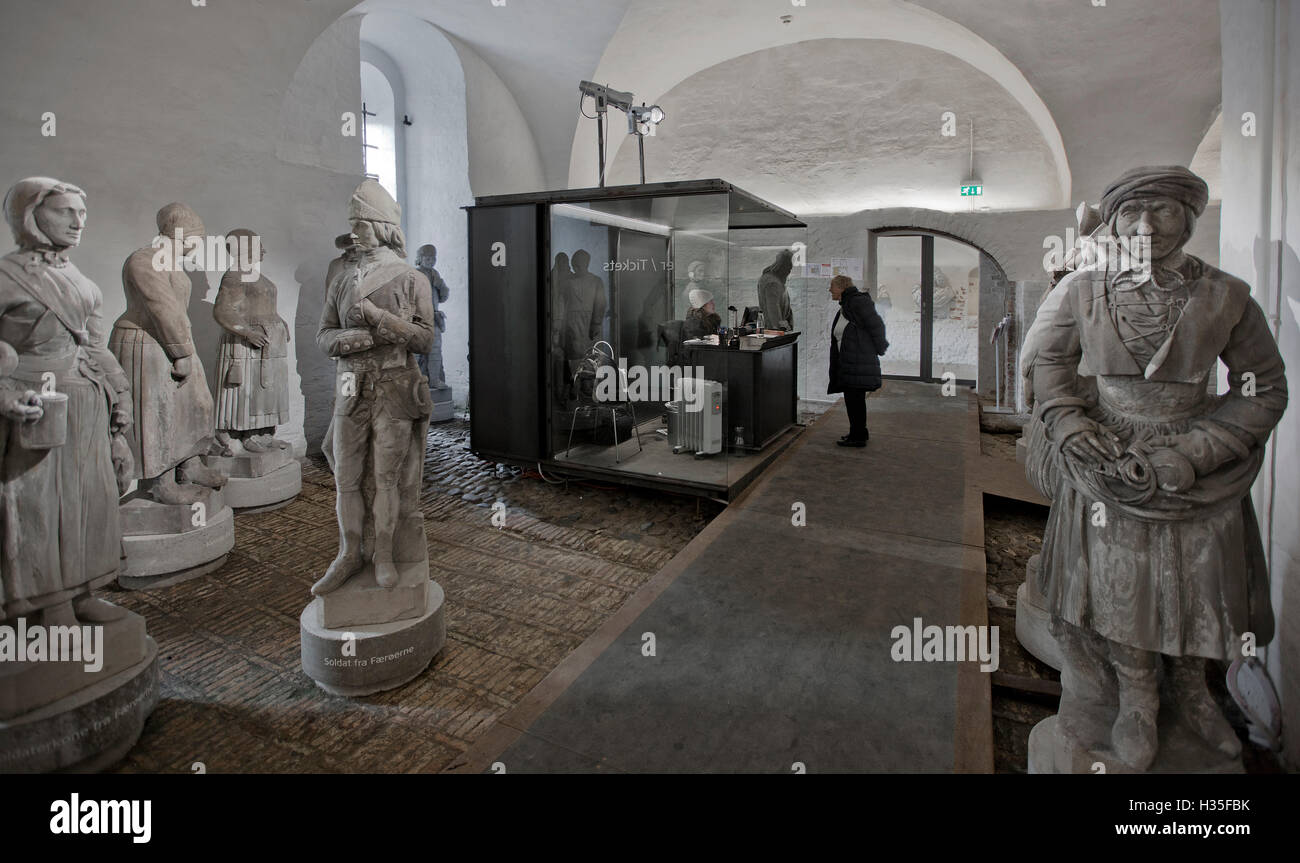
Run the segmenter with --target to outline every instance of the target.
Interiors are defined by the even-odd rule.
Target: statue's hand
[[[1160,489],[1167,492],[1178,493],[1186,491],[1194,485],[1196,478],[1196,472],[1190,460],[1174,449],[1160,448],[1151,452],[1148,459],[1156,473],[1157,484]]]
[[[189,356],[177,358],[172,364],[171,376],[179,383],[183,383],[191,374],[191,361]]]
[[[250,326],[246,325],[241,327],[243,338],[256,348],[263,348],[269,343],[269,339],[264,330],[259,326],[254,325]]]
[[[366,324],[370,326],[377,326],[381,323],[384,312],[380,308],[367,298],[362,300],[359,306],[363,318]]]
[[[28,390],[22,396],[6,398],[0,401],[0,416],[15,422],[30,423],[40,420],[43,415],[43,406],[38,393]]]
[[[1212,472],[1223,463],[1233,458],[1232,452],[1224,448],[1216,448],[1208,436],[1196,429],[1185,433],[1155,436],[1146,441],[1146,445],[1153,450],[1163,450],[1173,453],[1192,468],[1197,476]]]
[[[133,414],[130,402],[120,401],[113,406],[110,419],[110,430],[112,434],[121,434],[130,428],[133,423]]]
[[[134,465],[134,459],[129,445],[121,434],[115,434],[112,439],[111,448],[111,457],[114,469],[116,483],[120,496],[125,494],[133,479]]]
[[[1074,433],[1063,443],[1062,450],[1067,456],[1093,469],[1099,469],[1121,457],[1124,450],[1115,434],[1093,422],[1090,426]]]

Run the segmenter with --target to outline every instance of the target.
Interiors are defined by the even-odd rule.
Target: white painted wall
[[[482,196],[544,190],[549,187],[544,178],[543,162],[536,138],[516,99],[491,67],[468,44],[453,36],[445,34],[460,57],[465,81],[468,124],[470,184],[475,196]]]
[[[1292,403],[1274,433],[1263,470],[1252,491],[1269,558],[1273,605],[1278,630],[1275,642],[1266,651],[1266,664],[1283,703],[1287,758],[1292,767],[1300,765],[1300,531],[1300,412],[1296,404],[1295,370],[1300,367],[1300,156],[1300,49],[1300,24],[1300,4],[1267,0],[1222,0],[1220,7],[1223,50],[1223,91],[1221,268],[1250,282],[1254,296],[1274,324],[1278,345],[1290,372]],[[1243,135],[1243,113],[1255,114],[1256,136]]]
[[[17,0],[5,4],[6,26],[0,36],[0,80],[8,82],[0,106],[0,184],[5,188],[28,175],[50,175],[81,185],[88,193],[89,222],[84,242],[72,257],[105,294],[105,316],[111,325],[125,307],[119,272],[126,255],[153,239],[157,208],[176,199],[193,205],[213,234],[243,225],[264,234],[268,252],[264,271],[278,285],[280,313],[292,324],[299,293],[298,269],[303,261],[328,258],[330,245],[329,208],[360,168],[339,135],[338,114],[355,99],[357,72],[332,88],[312,87],[295,118],[325,117],[314,134],[281,141],[282,102],[296,67],[314,38],[350,4],[344,0],[289,5],[239,0],[199,7],[167,0]],[[197,290],[190,312],[201,357],[210,374],[215,363],[216,326],[202,297],[221,277],[211,272]],[[296,393],[289,426],[280,432],[302,445],[303,403]],[[328,45],[355,51],[355,34],[344,27],[330,32]],[[41,115],[49,110],[57,115],[57,136],[41,136]],[[291,357],[291,387],[297,391],[295,363]]]
[[[462,208],[473,203],[469,172],[466,83],[459,55],[444,34],[425,20],[399,12],[377,11],[364,15],[361,27],[362,43],[377,47],[395,63],[404,83],[404,102],[398,107],[398,115],[409,114],[412,126],[398,126],[404,143],[403,226],[407,241],[407,260],[413,262],[419,246],[430,242],[439,249],[437,268],[452,291],[449,300],[440,306],[447,319],[442,350],[447,382],[458,405],[468,401],[468,310],[467,221]]]

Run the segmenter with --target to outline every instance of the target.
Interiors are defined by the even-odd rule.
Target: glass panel
[[[921,337],[921,251],[922,241],[920,236],[880,236],[876,243],[876,287],[873,295],[879,312],[885,323],[889,349],[881,359],[882,374],[915,377],[920,375]]]
[[[798,422],[798,401],[806,385],[806,361],[807,327],[806,229],[801,228],[733,229],[729,234],[727,305],[734,310],[741,332],[747,332],[746,325],[756,329],[761,318],[764,333],[773,337],[763,342],[760,350],[727,349],[725,357],[728,373],[724,426],[731,457],[729,480],[734,484],[751,480],[771,456],[773,448],[784,442],[791,425]]]
[[[551,206],[546,305],[549,323],[547,459],[605,472],[703,485],[716,494],[756,475],[798,420],[798,395],[804,379],[800,329],[808,319],[803,259],[806,228],[730,229],[728,194],[602,200]],[[769,335],[762,350],[744,350],[732,336],[761,312]]]
[[[934,237],[934,250],[933,376],[939,380],[949,370],[960,380],[974,381],[977,377],[978,359],[980,252],[972,246],[942,237]]]
[[[622,199],[551,205],[547,306],[550,320],[549,409],[549,456],[556,461],[647,477],[726,485],[726,448],[702,446],[673,452],[678,436],[676,419],[685,408],[697,415],[704,408],[689,381],[694,374],[684,344],[690,293],[717,292],[725,299],[727,198],[722,194],[658,198]]]

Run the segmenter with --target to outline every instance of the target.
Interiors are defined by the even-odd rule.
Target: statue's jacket
[[[432,350],[436,333],[432,303],[432,289],[427,278],[385,246],[332,269],[317,342],[321,350],[338,361],[339,378],[349,372],[353,377],[350,386],[336,385],[335,417],[350,416],[364,403],[382,402],[386,410],[395,416],[415,420],[426,419],[432,407],[427,381],[419,370],[415,356]],[[367,324],[360,306],[367,299],[382,312],[378,325]]]
[[[278,426],[289,421],[287,367],[289,328],[277,312],[277,289],[270,279],[259,273],[257,279],[246,282],[242,272],[232,269],[223,276],[213,309],[214,318],[222,327],[218,353],[215,429],[245,431]],[[237,324],[257,328],[266,336],[267,344],[258,348],[233,330]]]
[[[159,269],[154,266],[155,249],[147,247],[130,254],[123,266],[122,277],[127,309],[116,322],[108,344],[130,380],[136,419],[129,438],[138,478],[154,478],[172,469],[189,456],[199,454],[213,430],[213,401],[200,358],[196,354],[187,311],[192,287],[188,274],[182,270]],[[171,376],[173,360],[190,357],[191,373],[180,384]]]
[[[106,348],[100,289],[65,258],[47,259],[38,251],[15,251],[0,259],[0,339],[10,344],[19,355],[18,368],[0,386],[11,393],[42,392],[47,374],[53,374],[54,390],[67,395],[67,439],[63,445],[47,450],[24,450],[15,424],[0,417],[0,621],[44,608],[110,582],[116,577],[122,553],[117,489],[111,450],[110,417],[114,408],[130,401],[127,379],[113,355]]]

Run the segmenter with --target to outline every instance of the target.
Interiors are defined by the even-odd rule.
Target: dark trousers
[[[866,440],[868,435],[866,423],[866,400],[867,390],[859,388],[844,388],[844,400],[850,424],[849,436],[856,440]]]

